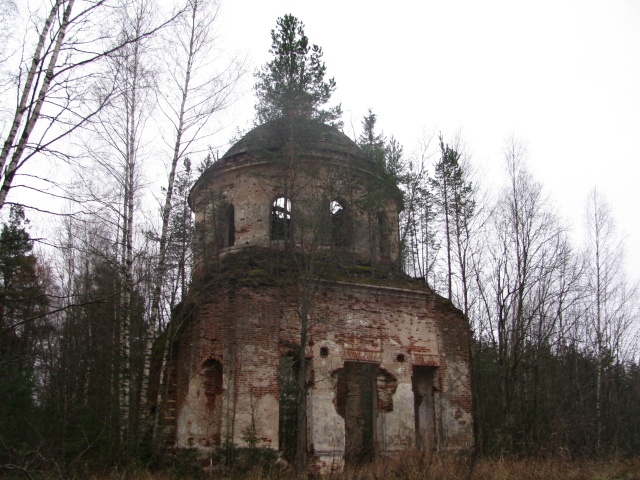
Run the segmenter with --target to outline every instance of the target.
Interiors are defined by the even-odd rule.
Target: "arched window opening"
[[[384,212],[378,212],[377,218],[378,228],[378,240],[379,254],[383,257],[390,257],[390,245],[389,236],[390,238],[389,225],[386,216]]]
[[[347,246],[349,242],[349,234],[346,207],[344,203],[338,200],[334,200],[330,202],[331,222],[331,232],[332,244],[335,246]]]
[[[230,204],[227,209],[226,216],[226,225],[227,229],[226,234],[226,246],[229,247],[233,246],[235,242],[235,213],[233,204]]]
[[[271,240],[280,240],[288,238],[290,234],[291,212],[291,201],[283,196],[276,198],[272,205],[271,214]]]
[[[201,372],[200,372],[204,380],[204,392],[207,399],[207,403],[212,406],[215,403],[216,399],[223,391],[222,375],[223,375],[222,365],[217,360],[209,359],[202,364]]]

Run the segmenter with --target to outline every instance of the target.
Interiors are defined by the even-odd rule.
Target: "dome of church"
[[[401,193],[396,184],[383,174],[378,165],[368,159],[360,147],[335,127],[309,120],[298,120],[291,126],[281,119],[257,126],[245,135],[205,171],[195,183],[189,195],[189,204],[194,212],[197,227],[202,237],[195,255],[198,260],[209,254],[225,254],[252,247],[284,248],[284,239],[292,239],[297,245],[314,237],[316,243],[353,260],[393,263],[397,259],[399,242],[397,225]],[[288,138],[293,138],[292,151],[285,151]]]
[[[361,150],[356,143],[336,128],[332,126],[313,121],[307,121],[302,124],[296,124],[296,130],[297,142],[304,146],[308,150],[329,152],[343,156],[348,156],[360,158],[364,158]],[[284,145],[287,129],[283,121],[279,120],[274,120],[258,126],[252,129],[238,141],[222,156],[221,160],[232,159],[247,153],[257,153],[261,151],[277,150]]]

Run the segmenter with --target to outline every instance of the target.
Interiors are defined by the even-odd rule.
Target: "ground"
[[[383,459],[355,468],[350,468],[339,474],[316,477],[308,476],[320,480],[362,480],[385,479],[410,480],[456,480],[460,479],[481,480],[640,480],[640,457],[626,458],[615,457],[570,459],[560,454],[542,459],[528,459],[500,458],[494,459],[450,456],[444,458],[436,457],[430,460],[421,459],[407,452],[405,457],[393,460]],[[275,465],[270,469],[264,469],[258,466],[248,470],[243,469],[242,473],[202,471],[199,475],[192,465],[182,465],[156,472],[140,469],[134,470],[120,469],[105,473],[81,472],[68,478],[72,480],[154,480],[195,479],[292,480],[297,478],[295,474]],[[31,478],[59,479],[59,473],[55,472],[48,476],[40,477],[35,475]]]

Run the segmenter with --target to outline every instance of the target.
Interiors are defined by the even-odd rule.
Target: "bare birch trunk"
[[[54,74],[54,70],[69,24],[71,13],[75,0],[68,0],[68,4],[64,10],[61,26],[57,34],[52,53],[45,73],[43,82],[40,87],[32,113],[27,120],[17,145],[11,156],[11,160],[6,166],[3,181],[0,190],[0,210],[3,207],[17,170],[20,166],[19,162],[26,147],[30,136],[40,116],[41,110]],[[7,158],[12,147],[24,114],[27,110],[26,103],[27,97],[35,96],[35,92],[31,91],[32,85],[40,60],[39,56],[43,46],[44,39],[49,31],[53,20],[56,16],[64,0],[57,0],[51,10],[41,34],[23,92],[18,109],[11,128],[9,136],[5,142],[0,160],[0,168],[5,165]]]
[[[23,118],[27,110],[27,99],[33,96],[32,91],[33,83],[40,64],[45,40],[47,37],[57,13],[63,0],[56,0],[55,4],[53,5],[45,22],[32,58],[32,62],[28,72],[25,83],[15,115],[8,135],[4,143],[2,151],[0,154],[0,170],[4,167],[10,151],[13,145]],[[45,81],[47,77],[45,74]]]
[[[120,426],[120,439],[122,443],[126,443],[128,436],[129,398],[130,387],[129,382],[129,356],[130,358],[129,345],[130,341],[129,334],[130,330],[129,317],[130,295],[128,282],[129,276],[127,272],[127,242],[128,234],[127,230],[129,223],[127,218],[129,193],[128,174],[125,180],[125,184],[123,208],[123,224],[121,244],[122,245],[120,263],[122,279],[120,302],[120,310],[119,349],[120,353],[119,358],[119,374],[118,383]]]
[[[195,53],[197,0],[193,5],[190,41],[184,83],[182,87],[182,98],[179,113],[172,159],[164,205],[162,211],[162,222],[157,265],[155,271],[150,316],[147,328],[140,402],[141,406],[141,428],[146,431],[149,427],[149,409],[148,394],[151,365],[151,357],[160,305],[162,290],[162,286],[164,282],[168,232],[169,227],[177,164],[180,158],[182,147],[182,138],[185,128],[185,110],[190,87],[191,74]]]
[[[600,225],[596,218],[593,228],[595,248],[595,273],[596,289],[595,293],[596,297],[596,339],[597,355],[596,378],[596,448],[599,454],[601,449],[602,420],[601,405],[602,376],[603,362],[602,327],[602,296],[600,246]],[[595,199],[594,201],[594,209],[596,208]],[[601,212],[594,212],[596,215]]]
[[[127,65],[131,70],[131,76],[125,86],[129,91],[125,91],[126,129],[125,176],[123,235],[123,274],[124,278],[122,307],[122,322],[120,338],[121,360],[120,399],[121,429],[121,440],[127,444],[132,438],[130,428],[132,424],[131,399],[130,342],[130,332],[132,316],[133,276],[133,237],[135,190],[135,176],[137,152],[139,103],[138,92],[139,88],[141,63],[140,52],[140,45],[137,41],[133,46],[132,57]],[[136,37],[140,32],[141,18],[136,18]]]

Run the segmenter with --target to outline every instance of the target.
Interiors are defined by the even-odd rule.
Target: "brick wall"
[[[218,286],[203,295],[174,346],[175,355],[171,369],[175,374],[171,400],[176,412],[169,420],[172,440],[177,446],[206,446],[227,437],[239,445],[246,441],[247,433],[252,427],[260,445],[278,448],[278,367],[281,357],[294,348],[299,338],[298,295],[293,286]],[[316,385],[309,390],[312,399],[316,390],[327,396],[325,410],[335,409],[335,400],[332,396],[331,374],[344,366],[346,360],[372,363],[396,378],[399,389],[394,395],[395,405],[411,405],[412,366],[417,364],[437,368],[433,389],[437,405],[437,448],[450,450],[467,449],[472,445],[471,397],[469,366],[469,327],[463,315],[448,302],[433,293],[425,286],[414,285],[412,289],[323,280],[314,296],[307,352]],[[201,411],[206,402],[198,400],[205,394],[199,377],[202,365],[209,360],[219,361],[223,370],[220,430],[218,440],[206,437],[208,431],[198,426],[211,412]],[[397,411],[387,413],[380,409],[379,416],[386,415],[386,431],[411,428],[413,412]],[[400,449],[398,445],[413,446],[404,439],[382,439],[389,451]],[[308,434],[316,450],[322,442],[322,435],[332,435],[331,428],[323,434]]]

